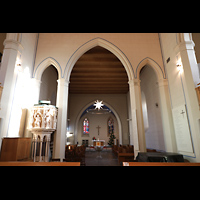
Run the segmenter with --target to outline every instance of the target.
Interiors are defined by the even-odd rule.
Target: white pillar
[[[130,132],[130,143],[134,145],[134,152],[135,158],[140,150],[138,133],[137,119],[136,112],[136,108],[135,93],[134,84],[134,80],[130,80],[129,83],[130,99],[131,115],[131,122],[129,123],[132,123],[132,132]]]
[[[194,160],[200,162],[200,117],[199,106],[197,96],[195,89],[195,87],[199,80],[198,79],[197,75],[199,75],[199,73],[197,73],[197,69],[196,58],[194,55],[194,46],[193,41],[184,41],[186,42],[181,42],[176,48],[177,58],[177,62],[181,62],[182,63],[183,71],[180,75],[182,79],[183,89],[187,108],[190,127],[191,129],[192,139],[196,156],[196,160]]]
[[[33,104],[37,104],[39,99],[40,91],[41,81],[35,78],[32,78],[31,81],[31,88],[30,88],[32,92],[31,95],[32,95],[30,99],[31,102],[30,105],[33,106]]]
[[[44,135],[42,134],[40,134],[40,142],[39,140],[40,144],[40,148],[39,157],[39,162],[42,162],[42,153],[43,141]]]
[[[139,141],[140,151],[142,152],[146,152],[146,142],[145,135],[144,122],[143,118],[142,103],[141,94],[141,90],[140,86],[141,80],[137,79],[134,79],[134,84],[135,98],[136,106],[137,114],[136,112],[137,119],[138,133]]]
[[[46,137],[46,144],[45,157],[45,162],[49,162],[49,158],[50,144],[51,134],[47,134]]]
[[[170,102],[170,98],[168,86],[168,80],[166,79],[160,79],[158,82],[159,86],[160,102],[162,121],[164,138],[165,146],[165,150],[168,152],[177,152],[176,140],[175,135],[173,122],[171,106]]]
[[[54,141],[54,158],[59,158],[62,160],[65,156],[65,146],[66,140],[67,122],[67,117],[68,99],[68,88],[69,82],[67,82],[64,78],[60,78],[62,79],[57,80],[58,84],[56,105],[58,108],[58,117],[57,126],[56,137]]]
[[[7,38],[4,42],[4,46],[3,57],[1,65],[0,77],[0,81],[3,87],[2,95],[1,99],[1,103],[0,118],[3,118],[1,130],[0,129],[1,134],[0,138],[4,137],[7,135],[9,122],[10,114],[12,106],[11,107],[13,98],[17,75],[18,72],[16,68],[16,63],[17,59],[19,60],[23,49],[22,45],[18,42],[12,39],[8,39],[8,36]],[[1,140],[0,142],[0,148],[1,146]]]
[[[31,80],[30,89],[31,91],[29,101],[30,101],[29,104],[31,108],[33,105],[38,103],[40,92],[41,81],[35,78],[32,78]],[[32,135],[30,131],[26,128],[24,134],[25,137],[32,137]],[[30,117],[30,109],[28,109],[27,112],[27,116],[26,116],[28,120]],[[24,126],[29,127],[29,119],[28,121],[27,119],[26,124],[26,125]]]

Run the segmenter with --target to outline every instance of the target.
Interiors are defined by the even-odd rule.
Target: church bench
[[[114,145],[113,144],[112,151],[118,158],[119,165],[121,162],[130,161],[134,159],[134,146],[132,145],[124,145],[116,146],[118,145]]]
[[[65,152],[65,159],[63,159],[63,161],[68,162],[80,162],[82,166],[83,165],[84,167],[85,163],[85,151],[86,149],[85,145],[78,146],[76,145],[66,145]]]
[[[128,160],[133,160],[134,158],[134,153],[118,153],[118,159],[119,165],[121,162],[130,161]]]
[[[123,162],[123,166],[200,166],[200,163],[196,163],[182,162]]]
[[[119,164],[122,162],[129,161],[134,159],[134,150],[133,146],[128,145],[126,146],[122,145],[124,146],[118,147],[118,160]]]
[[[0,166],[80,166],[80,162],[0,162]]]
[[[117,157],[118,153],[118,146],[117,145],[113,145],[112,147],[112,151]]]

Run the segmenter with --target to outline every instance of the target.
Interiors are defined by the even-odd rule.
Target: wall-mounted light
[[[22,68],[21,60],[18,58],[17,58],[16,62],[16,66],[15,64],[17,72],[22,72],[23,71]]]
[[[158,103],[155,103],[155,105],[158,109]]]
[[[181,63],[179,61],[176,65],[179,72],[180,73],[184,72],[183,71],[183,67]]]

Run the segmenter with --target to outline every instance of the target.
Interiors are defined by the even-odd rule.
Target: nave
[[[88,151],[86,148],[85,157],[85,165],[88,166],[120,166],[120,164],[118,164],[118,161],[117,156],[112,153],[112,149],[111,148],[107,148],[100,152],[96,151],[92,151],[88,149]]]

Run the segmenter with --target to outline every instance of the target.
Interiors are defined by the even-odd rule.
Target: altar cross
[[[98,124],[98,127],[96,127],[98,130],[98,136],[99,134],[99,129],[101,128]]]

